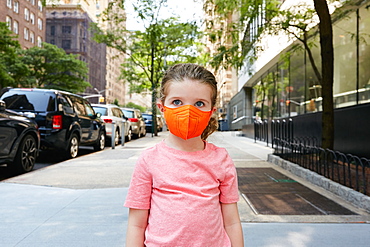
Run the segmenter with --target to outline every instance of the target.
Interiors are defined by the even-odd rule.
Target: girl
[[[178,247],[182,246],[239,247],[243,246],[243,235],[237,207],[238,195],[236,169],[226,150],[218,147],[205,141],[207,137],[217,129],[217,120],[211,116],[216,109],[217,87],[214,75],[203,67],[193,64],[177,64],[169,69],[164,76],[161,86],[161,97],[157,104],[159,109],[163,113],[170,132],[169,136],[162,142],[142,153],[136,165],[126,200],[125,206],[130,208],[126,241],[127,247],[148,246],[159,246]]]

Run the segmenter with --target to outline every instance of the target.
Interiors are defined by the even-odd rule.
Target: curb
[[[278,156],[272,154],[268,154],[268,161],[284,169],[301,178],[330,192],[338,196],[347,201],[353,205],[366,211],[370,214],[370,197],[363,194],[348,187],[342,185],[314,172],[289,161],[283,159]]]

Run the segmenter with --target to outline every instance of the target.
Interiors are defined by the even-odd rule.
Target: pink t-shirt
[[[137,162],[125,203],[126,207],[138,209],[150,209],[148,224],[145,234],[145,246],[177,247],[188,246],[195,247],[199,246],[218,247],[232,246],[223,225],[220,202],[225,203],[235,203],[239,199],[237,183],[236,169],[230,157],[225,149],[206,142],[205,149],[201,151],[189,152],[180,151],[169,147],[163,141],[142,153]]]

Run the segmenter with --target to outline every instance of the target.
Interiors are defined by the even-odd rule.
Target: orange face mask
[[[213,111],[202,111],[195,107],[191,105],[185,105],[180,107],[174,108],[169,108],[164,105],[164,117],[171,133],[185,140],[196,137],[201,135],[204,130],[207,126]]]

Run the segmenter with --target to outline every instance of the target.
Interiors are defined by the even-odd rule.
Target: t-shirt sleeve
[[[136,163],[135,167],[130,184],[127,196],[124,205],[125,207],[139,209],[150,209],[150,205],[152,189],[152,176],[149,170],[145,161],[145,155],[141,155]]]
[[[239,201],[238,185],[236,169],[234,164],[231,158],[227,153],[226,156],[223,162],[224,162],[225,174],[224,179],[221,181],[220,186],[220,202],[223,203],[234,203]]]

